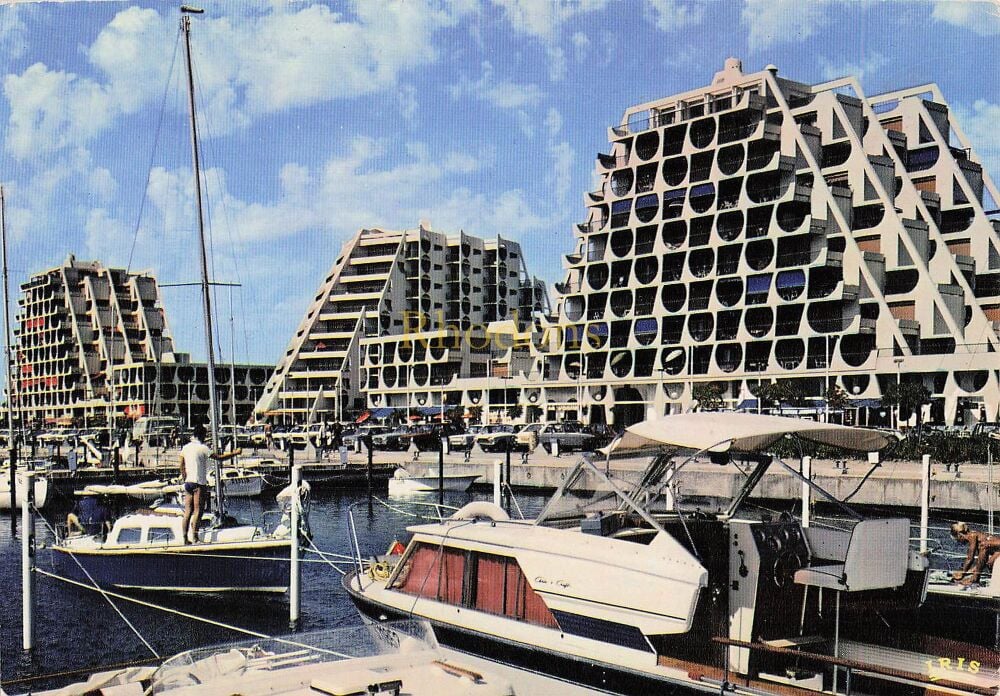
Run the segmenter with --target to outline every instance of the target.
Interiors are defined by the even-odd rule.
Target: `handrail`
[[[902,679],[918,682],[922,685],[930,685],[949,688],[964,693],[991,696],[996,693],[995,687],[973,685],[940,677],[935,679],[930,675],[863,662],[806,651],[768,645],[764,643],[743,641],[719,636],[714,636],[711,641],[723,645],[803,658],[851,670],[856,670],[878,677],[883,677],[889,680]]]

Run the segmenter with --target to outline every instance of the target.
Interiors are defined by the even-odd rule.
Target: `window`
[[[405,593],[446,602],[452,604],[461,604],[463,579],[465,563],[465,552],[461,550],[430,545],[421,543],[417,545],[406,561],[400,573],[392,586]]]
[[[141,538],[141,528],[135,527],[133,528],[122,528],[119,532],[117,540],[119,544],[124,544],[139,543]]]
[[[539,596],[528,584],[527,580],[515,559],[491,554],[475,553],[474,589],[472,600],[473,607],[479,610],[553,628],[558,628],[554,616]]]
[[[173,529],[169,527],[153,527],[149,529],[148,537],[149,543],[169,543],[175,539],[175,537]]]

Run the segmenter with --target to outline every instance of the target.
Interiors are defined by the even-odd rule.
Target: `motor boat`
[[[409,527],[412,537],[403,553],[365,567],[358,551],[358,569],[345,576],[342,583],[362,615],[372,620],[412,617],[430,620],[443,643],[509,665],[530,668],[580,684],[626,693],[656,693],[678,686],[711,693],[764,694],[989,694],[998,693],[1000,656],[991,646],[941,639],[914,631],[904,619],[926,598],[927,558],[909,550],[909,519],[862,517],[774,454],[774,445],[784,438],[860,452],[880,451],[891,437],[877,431],[775,416],[731,413],[687,413],[657,418],[632,426],[602,452],[605,462],[582,457],[535,520],[514,520],[493,503],[473,502],[442,521]],[[802,481],[804,498],[821,497],[842,509],[843,521],[837,526],[749,510],[748,498],[772,465]],[[676,486],[676,473],[698,457],[741,470],[745,481],[724,511],[709,513],[685,508]],[[610,472],[611,457],[651,457],[639,480],[629,483]]]
[[[41,473],[37,473],[32,477],[34,489],[34,507],[40,510],[44,508],[48,500],[49,484],[49,478]],[[6,466],[0,470],[0,510],[11,510],[10,469]],[[26,498],[28,478],[22,468],[15,473],[16,498],[15,503],[18,509],[22,507]]]
[[[390,495],[405,495],[417,493],[428,493],[440,491],[442,483],[437,474],[417,475],[402,467],[396,469],[393,476],[388,483],[388,491]],[[469,489],[481,475],[475,474],[466,474],[446,473],[443,477],[443,491],[463,492]]]
[[[168,659],[159,667],[131,668],[94,674],[87,682],[52,691],[36,692],[37,696],[67,696],[71,694],[115,692],[178,696],[214,696],[218,694],[240,694],[247,696],[371,695],[456,696],[515,696],[511,684],[502,677],[472,668],[444,652],[439,646],[429,623],[420,621],[402,621],[342,628],[293,636],[287,638],[259,639],[226,645],[186,651]]]

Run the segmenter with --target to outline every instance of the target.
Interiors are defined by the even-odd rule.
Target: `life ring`
[[[375,580],[386,580],[390,575],[392,570],[389,564],[383,560],[370,565],[368,573],[371,578]]]
[[[506,521],[510,519],[509,515],[500,507],[491,502],[483,501],[476,501],[467,504],[454,513],[450,518],[456,520],[469,520],[484,519],[494,521]]]

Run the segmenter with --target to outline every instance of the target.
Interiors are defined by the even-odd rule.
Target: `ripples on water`
[[[0,611],[0,647],[3,657],[0,672],[3,680],[149,658],[150,653],[102,595],[40,575],[36,577],[36,647],[30,663],[22,656],[21,645],[20,518],[16,536],[12,536],[9,515],[5,510],[0,518],[0,579],[3,589]],[[384,553],[394,539],[406,540],[405,528],[416,520],[376,504],[369,518],[364,491],[343,492],[318,490],[314,492],[310,520],[316,546],[323,551],[348,555],[352,552],[347,515],[351,505],[357,503],[354,514],[363,555]],[[133,593],[135,597],[206,618],[271,635],[288,633],[288,595],[180,595]],[[114,602],[163,658],[194,647],[249,638],[243,634],[119,600]],[[300,631],[313,631],[360,623],[360,619],[340,583],[341,575],[309,553],[302,568],[302,601]],[[230,512],[240,520],[261,519],[262,511],[275,509],[272,492],[270,500],[230,500]],[[44,513],[50,525],[63,521],[72,501],[57,499]],[[491,495],[484,489],[465,494],[446,493],[445,503],[456,507]],[[518,495],[518,502],[529,516],[539,512],[547,495]],[[49,549],[38,549],[37,566],[53,572]],[[39,520],[37,525],[39,545],[52,542],[51,530]],[[10,688],[15,694],[31,687],[59,686],[68,680],[63,679]],[[436,495],[409,498],[435,502]]]

